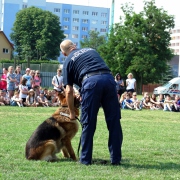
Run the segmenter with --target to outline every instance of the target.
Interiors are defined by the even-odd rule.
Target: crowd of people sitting
[[[24,75],[21,74],[21,67],[17,66],[15,70],[14,70],[13,66],[9,66],[9,69],[3,68],[3,73],[1,77],[0,86],[0,106],[6,105],[17,106],[21,107],[25,106],[30,107],[39,107],[37,106],[46,107],[53,107],[61,105],[57,96],[58,92],[63,91],[63,79],[61,75],[61,69],[57,69],[57,74],[52,79],[52,83],[53,89],[41,88],[41,79],[39,70],[31,70],[28,67]],[[134,78],[132,73],[129,73],[125,82],[125,84],[121,76],[119,72],[115,77],[117,92],[117,94],[119,101],[121,109],[140,110],[145,109],[171,111],[180,112],[180,98],[177,94],[172,101],[170,94],[165,96],[161,94],[157,97],[153,94],[150,96],[148,92],[143,92],[143,98],[139,100],[137,97],[136,88],[136,79]],[[124,88],[126,84],[126,89]]]
[[[7,105],[23,107],[25,106],[28,107],[39,107],[37,106],[46,107],[52,107],[59,106],[60,103],[57,94],[60,90],[61,92],[63,87],[62,82],[61,69],[57,69],[57,75],[52,78],[52,83],[53,89],[42,88],[41,85],[41,79],[39,70],[30,70],[30,68],[27,68],[25,73],[23,76],[21,73],[21,67],[19,66],[16,67],[15,72],[13,66],[9,66],[9,68],[3,68],[3,73],[1,77],[0,84],[0,106]]]
[[[180,112],[180,98],[177,94],[174,99],[175,100],[171,99],[171,96],[169,95],[163,96],[165,95],[161,94],[156,97],[156,95],[154,94],[149,95],[148,91],[143,93],[143,98],[139,100],[138,100],[136,92],[133,92],[133,93],[125,91],[121,96],[120,100],[119,101],[122,109],[139,110],[145,109],[154,110],[172,111],[176,112]]]

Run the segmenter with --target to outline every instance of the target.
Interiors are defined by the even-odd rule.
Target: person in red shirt
[[[7,68],[3,68],[3,73],[1,77],[0,85],[0,89],[5,90],[7,90],[7,75],[8,69]]]

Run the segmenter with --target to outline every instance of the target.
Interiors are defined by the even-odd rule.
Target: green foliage
[[[87,47],[92,48],[96,50],[98,52],[100,47],[105,43],[105,36],[100,36],[99,34],[101,33],[94,31],[90,31],[88,32],[89,36],[89,37],[84,39],[84,41],[80,41],[81,47],[82,48],[83,48]]]
[[[55,64],[59,64],[59,62],[57,61],[41,60],[36,61],[38,60],[31,60],[31,64],[39,64],[44,63]],[[1,60],[0,63],[14,63],[14,59],[12,60]],[[27,60],[20,60],[18,61],[16,58],[16,64],[18,62],[20,63],[18,64],[27,63]]]
[[[124,137],[122,149],[122,165],[114,167],[110,166],[110,158],[108,148],[108,132],[104,118],[104,114],[101,108],[98,115],[97,128],[94,136],[93,151],[93,160],[97,160],[94,164],[90,166],[81,165],[78,163],[62,157],[61,153],[58,154],[60,161],[54,163],[39,161],[29,161],[25,159],[25,147],[26,143],[39,124],[52,115],[56,108],[42,108],[44,107],[32,108],[25,107],[21,108],[18,107],[0,106],[0,113],[1,117],[0,122],[0,135],[1,139],[0,144],[1,149],[0,154],[0,179],[5,180],[25,180],[23,179],[32,180],[38,179],[45,180],[65,180],[70,179],[77,180],[90,180],[94,179],[101,180],[115,180],[119,179],[130,180],[152,180],[156,179],[161,180],[179,179],[180,160],[179,146],[180,128],[179,113],[146,110],[138,111],[122,110],[122,117],[121,121]],[[77,152],[79,140],[81,135],[81,125],[77,134],[74,139],[73,137],[72,145],[76,153]],[[105,165],[100,164],[100,160],[107,160],[107,164]]]
[[[31,7],[22,10],[17,13],[15,22],[12,29],[11,38],[13,40],[15,47],[15,51],[17,52],[21,59],[27,59],[28,56],[32,59],[57,59],[55,58],[59,56],[60,49],[59,51],[59,45],[65,36],[64,37],[63,32],[61,29],[59,18],[59,17],[55,15],[48,11],[43,10],[35,7]]]
[[[144,10],[138,14],[133,11],[133,7],[126,4],[122,7],[125,18],[123,22],[121,17],[120,19],[120,23],[118,23],[113,26],[109,36],[108,41],[101,49],[100,53],[107,63],[114,74],[120,72],[125,78],[129,72],[132,72],[137,80],[138,86],[141,92],[142,84],[158,82],[162,78],[162,74],[168,68],[167,63],[174,56],[169,48],[170,36],[169,28],[170,29],[174,27],[174,16],[168,15],[166,11],[161,8],[156,8],[154,0],[150,1],[144,2]]]

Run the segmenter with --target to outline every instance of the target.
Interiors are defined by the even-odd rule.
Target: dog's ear
[[[60,92],[58,95],[58,96],[61,106],[67,106],[67,101],[66,100],[65,93],[64,92]]]

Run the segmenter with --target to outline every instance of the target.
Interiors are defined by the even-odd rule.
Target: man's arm
[[[73,86],[67,85],[66,85],[66,89],[65,90],[66,94],[66,98],[70,113],[70,119],[73,120],[75,119],[74,102],[74,101],[73,92],[74,94],[73,90]]]

